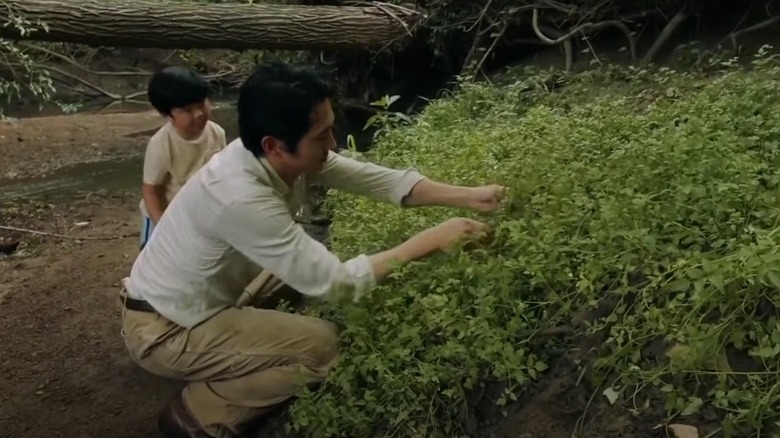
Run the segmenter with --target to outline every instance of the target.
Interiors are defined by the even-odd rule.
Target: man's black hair
[[[239,135],[244,146],[256,156],[261,156],[263,152],[261,142],[265,136],[271,136],[284,142],[290,153],[295,153],[300,140],[310,130],[312,123],[311,117],[316,105],[334,96],[333,88],[312,69],[295,67],[282,62],[271,62],[259,65],[240,87],[237,107],[238,113]]]
[[[203,102],[210,94],[210,87],[208,82],[194,70],[181,66],[168,66],[160,69],[154,74],[150,80],[147,93],[150,104],[160,113],[164,115],[170,115],[171,110]]]

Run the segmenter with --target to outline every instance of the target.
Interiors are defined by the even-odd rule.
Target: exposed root
[[[572,45],[571,39],[567,39],[560,43],[563,49],[565,58],[564,65],[564,71],[568,72],[572,70],[573,66],[574,58],[573,43]],[[558,34],[560,37],[560,32],[548,26],[540,25],[539,29],[548,35],[552,34],[553,35]]]
[[[330,61],[326,61],[324,57],[325,56],[323,51],[319,51],[319,62],[324,66],[333,66],[337,64],[339,60]]]
[[[641,65],[646,66],[654,60],[660,50],[686,18],[690,15],[685,10],[681,10],[669,21],[641,61]]]
[[[738,31],[733,32],[730,36],[731,41],[733,46],[735,50],[738,48],[737,43],[737,38],[741,37],[749,33],[769,28],[780,23],[780,16],[775,16],[754,25]]]
[[[610,27],[615,27],[621,30],[626,36],[629,46],[630,54],[632,62],[636,62],[636,43],[629,28],[622,22],[618,20],[608,20],[595,23],[589,22],[578,26],[569,32],[555,39],[549,38],[541,31],[539,21],[539,8],[534,8],[532,14],[532,26],[535,33],[541,40],[549,45],[553,45],[560,44],[571,39],[578,34],[584,34]]]

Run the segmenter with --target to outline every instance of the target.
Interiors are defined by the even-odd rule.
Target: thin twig
[[[482,23],[478,22],[480,27],[477,32],[475,32],[473,41],[469,50],[469,51],[464,59],[461,69],[461,76],[466,76],[468,73],[474,57],[480,45],[483,34],[481,31],[481,27]]]
[[[504,24],[504,25],[494,39],[492,43],[485,52],[482,57],[473,70],[475,72],[481,71],[483,65],[486,61],[490,54],[492,54],[496,47],[498,43],[503,37],[505,33],[509,26],[508,22]]]
[[[134,99],[126,99],[124,100],[113,100],[105,106],[98,110],[96,114],[103,114],[107,112],[107,111],[115,106],[125,103],[144,105],[149,103],[145,101],[141,101]]]
[[[122,96],[117,95],[113,93],[107,91],[77,76],[59,69],[55,67],[50,66],[46,66],[45,69],[52,71],[76,81],[87,87],[104,95],[112,99],[117,100],[122,100]]]
[[[564,4],[551,0],[543,0],[543,3],[548,6],[552,9],[557,10],[564,13],[568,15],[573,15],[578,10],[577,6]]]
[[[492,0],[488,0],[483,8],[480,13],[479,16],[469,28],[465,30],[465,33],[471,32],[476,26],[480,25],[484,17],[492,3]]]
[[[78,240],[116,240],[138,236],[138,232],[117,236],[108,236],[104,237],[98,236],[86,236],[82,237],[78,236],[72,236],[54,233],[33,230],[8,226],[0,226],[0,229],[44,236]]]
[[[662,47],[674,33],[676,30],[688,16],[685,10],[681,10],[669,21],[651,47],[641,61],[641,65],[645,66],[653,61]]]

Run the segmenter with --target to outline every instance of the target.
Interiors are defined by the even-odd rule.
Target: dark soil
[[[124,276],[137,253],[137,236],[98,241],[83,241],[52,239],[40,240],[24,235],[18,254],[0,261],[0,275],[3,279],[0,296],[0,372],[5,378],[0,383],[0,432],[7,437],[97,437],[113,435],[123,437],[157,437],[154,416],[165,400],[176,392],[180,384],[157,378],[142,371],[125,352],[120,333],[120,310],[118,298],[118,281]],[[126,197],[117,199],[107,198],[72,203],[69,207],[25,207],[14,218],[3,209],[3,225],[12,224],[45,231],[64,233],[77,221],[88,221],[73,235],[119,236],[136,232],[135,198]]]

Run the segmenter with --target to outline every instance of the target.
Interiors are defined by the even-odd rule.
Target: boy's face
[[[211,102],[207,99],[202,102],[189,105],[185,107],[177,108],[172,109],[169,118],[172,125],[176,130],[179,135],[188,140],[193,140],[198,138],[202,133],[210,117],[211,109]]]

